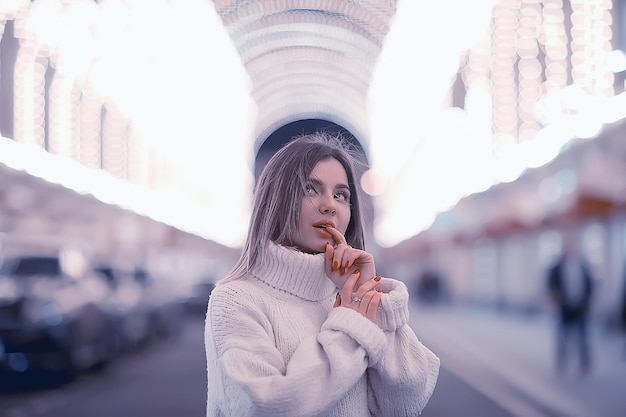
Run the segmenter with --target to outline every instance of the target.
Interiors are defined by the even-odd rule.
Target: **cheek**
[[[300,210],[298,221],[297,221],[299,232],[304,228],[306,231],[306,225],[310,225],[315,219],[315,217],[312,213],[311,206],[310,202],[303,201]]]
[[[304,199],[302,202],[300,209],[299,221],[298,222],[299,224],[303,224],[309,221],[313,218],[313,209],[311,201],[308,199]]]
[[[349,207],[344,211],[346,212],[342,211],[341,222],[341,224],[337,226],[340,227],[340,231],[344,234],[345,234],[351,218],[351,211]]]

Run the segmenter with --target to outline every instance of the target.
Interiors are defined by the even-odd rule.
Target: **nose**
[[[319,211],[323,214],[334,214],[336,211],[336,202],[333,197],[332,193],[323,193],[319,198],[318,207]]]

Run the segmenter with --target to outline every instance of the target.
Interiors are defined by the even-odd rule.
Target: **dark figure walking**
[[[624,349],[623,351],[624,355],[624,359],[626,359],[626,280],[625,278],[624,284],[622,301],[622,305],[620,317],[620,326],[622,333],[624,337]]]
[[[590,370],[591,360],[588,330],[587,326],[593,290],[593,283],[589,266],[579,250],[576,239],[565,239],[564,249],[563,253],[549,270],[548,285],[551,297],[558,310],[557,347],[557,355],[556,362],[558,370],[564,370],[570,348],[570,342],[574,342],[579,354],[581,372],[586,373]]]

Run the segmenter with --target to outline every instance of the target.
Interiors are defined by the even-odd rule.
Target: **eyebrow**
[[[315,178],[310,178],[309,181],[315,186],[324,186],[324,184],[322,182]],[[347,189],[349,192],[350,188],[347,184],[340,183],[335,186],[336,189]]]

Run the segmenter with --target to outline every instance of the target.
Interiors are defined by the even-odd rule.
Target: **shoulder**
[[[262,292],[258,286],[255,279],[249,275],[242,276],[243,277],[220,283],[214,287],[210,295],[209,302],[218,303],[226,303],[230,305],[235,304],[247,304],[259,297]]]
[[[233,326],[242,321],[252,320],[257,322],[261,321],[265,321],[266,314],[267,296],[263,290],[256,282],[254,278],[247,276],[246,276],[217,285],[210,294],[207,313],[207,319],[216,323],[220,327],[226,327]]]

